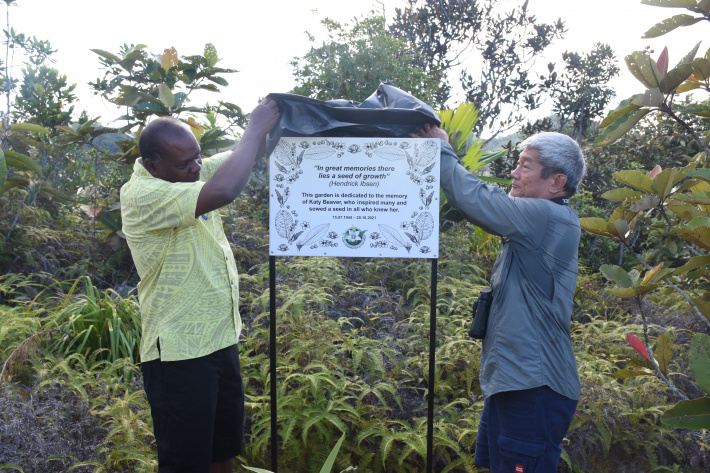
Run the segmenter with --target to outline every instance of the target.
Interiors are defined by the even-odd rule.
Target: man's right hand
[[[250,119],[245,134],[249,131],[252,131],[259,136],[264,137],[271,131],[279,119],[280,117],[280,113],[277,102],[274,99],[266,98],[254,108],[250,116]]]
[[[438,138],[448,143],[449,142],[449,138],[446,132],[440,129],[438,126],[426,123],[422,128],[417,131],[413,133],[409,134],[409,137],[416,138]]]

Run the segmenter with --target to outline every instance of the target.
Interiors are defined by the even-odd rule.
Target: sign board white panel
[[[438,258],[439,224],[440,141],[433,139],[391,138],[282,138],[270,157],[270,255],[419,258]]]

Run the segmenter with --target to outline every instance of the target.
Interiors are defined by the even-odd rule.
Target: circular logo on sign
[[[362,230],[354,225],[342,234],[343,235],[342,240],[347,247],[353,249],[361,247],[364,243],[366,239],[365,232],[368,230]]]

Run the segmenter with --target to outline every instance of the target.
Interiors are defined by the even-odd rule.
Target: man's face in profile
[[[163,157],[159,162],[155,162],[149,159],[144,160],[144,164],[147,170],[155,177],[170,182],[195,182],[199,180],[202,162],[201,155],[201,151],[198,143],[194,136],[189,131],[185,130],[186,131],[173,134],[165,140],[163,148]]]
[[[539,150],[527,147],[520,155],[517,168],[511,172],[512,186],[509,195],[512,197],[520,197],[549,199],[553,194],[551,190],[556,174],[552,174],[546,178],[541,177],[543,166],[539,161]]]

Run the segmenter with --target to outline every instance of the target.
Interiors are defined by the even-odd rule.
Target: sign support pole
[[[436,328],[437,275],[437,267],[438,259],[432,257],[431,262],[431,293],[430,326],[429,367],[428,396],[427,442],[427,473],[432,473],[433,469],[433,429],[435,386]]]
[[[269,263],[270,299],[270,337],[269,348],[270,370],[270,387],[271,409],[271,468],[273,473],[277,473],[278,443],[277,408],[277,392],[276,347],[276,271],[275,256],[269,256]]]

